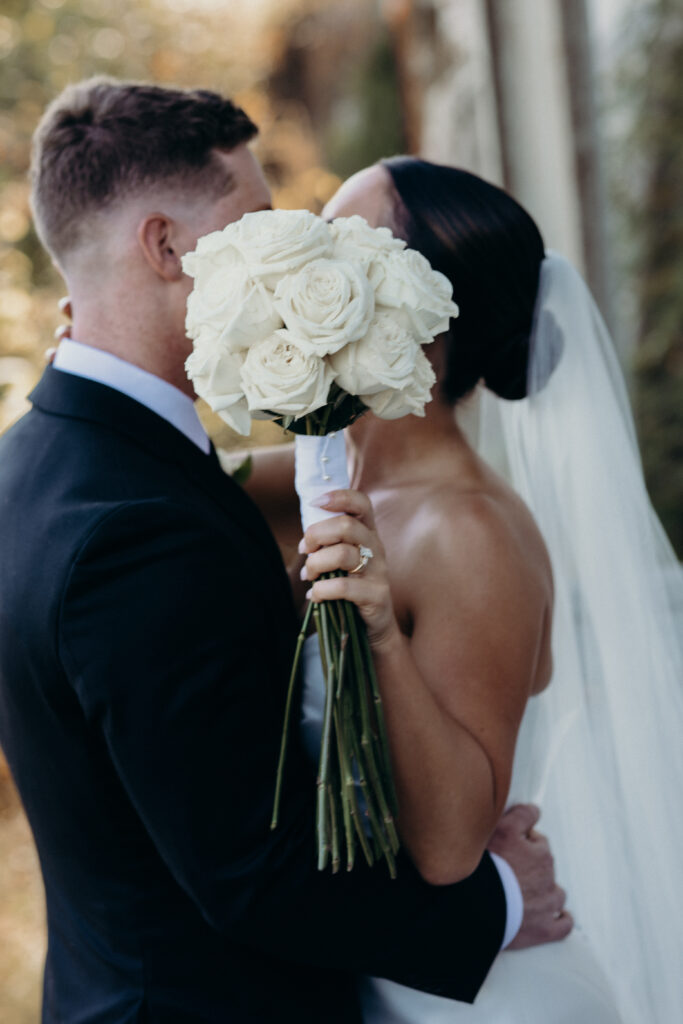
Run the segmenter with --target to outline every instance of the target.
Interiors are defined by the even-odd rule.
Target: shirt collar
[[[191,398],[166,381],[106,351],[66,338],[59,345],[53,364],[54,369],[92,380],[117,390],[145,406],[171,424],[208,455],[210,449],[210,441],[197,413]]]

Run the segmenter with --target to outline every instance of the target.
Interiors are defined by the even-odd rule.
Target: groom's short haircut
[[[34,135],[31,173],[33,213],[39,237],[58,264],[86,238],[89,217],[150,186],[162,183],[180,188],[185,192],[218,197],[231,189],[224,164],[216,156],[216,150],[229,151],[255,137],[258,129],[242,109],[214,92],[203,90],[182,90],[97,77],[68,86],[48,107]]]

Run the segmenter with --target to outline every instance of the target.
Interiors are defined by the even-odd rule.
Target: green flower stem
[[[338,645],[340,638],[340,628],[336,618],[333,614],[331,616],[329,613],[330,606],[333,602],[325,602],[325,605],[328,610],[328,618],[327,622],[329,631],[335,645]]]
[[[353,757],[353,743],[349,736],[349,729],[353,729],[350,711],[350,695],[346,691],[343,702],[343,727],[345,735],[344,754],[344,769],[342,773],[342,783],[347,795],[351,820],[357,835],[368,865],[372,866],[374,859],[366,834],[357,798],[356,782],[352,771]]]
[[[373,747],[373,734],[370,722],[367,700],[367,689],[365,683],[365,671],[359,637],[359,631],[356,627],[355,616],[352,609],[347,615],[347,620],[356,666],[356,683],[358,690],[358,702],[360,709],[362,727],[361,748],[365,756],[368,772],[368,780],[373,791],[377,797],[382,818],[394,853],[398,850],[399,842],[395,827],[393,816],[384,793],[378,770]]]
[[[394,816],[398,815],[398,800],[394,784],[392,768],[390,758],[390,750],[382,701],[369,642],[366,631],[361,627],[357,632],[364,650],[366,666],[370,683],[379,738],[379,744],[384,778],[389,790],[389,802]],[[352,614],[358,614],[355,605]]]
[[[338,648],[339,652],[338,665],[338,679],[336,695],[337,704],[341,702],[344,682],[347,665],[347,650],[349,639],[349,635],[342,624],[342,630],[339,639]]]
[[[390,874],[392,878],[396,877],[396,871],[392,847],[385,835],[385,832],[374,808],[372,799],[365,772],[365,766],[358,739],[354,734],[353,741],[353,750],[355,759],[359,769],[359,782],[366,806],[366,810],[369,820],[373,839],[386,859]]]
[[[337,873],[339,869],[341,859],[340,854],[340,841],[337,818],[336,802],[332,785],[328,783],[328,803],[330,822],[332,857],[331,867],[333,874]]]
[[[293,694],[297,677],[301,656],[313,609],[313,604],[309,603],[298,635],[293,662],[288,685],[283,729],[278,763],[274,801],[270,830],[277,828],[285,759],[290,727]]]
[[[319,607],[319,617],[316,624],[320,623],[319,641],[321,646],[321,656],[324,660],[323,663],[326,681],[329,677],[330,670],[336,673],[337,665],[336,663],[335,652],[330,642],[330,622],[329,609],[327,603],[322,603]]]
[[[355,838],[353,828],[348,784],[349,776],[353,783],[353,777],[348,767],[346,759],[346,741],[339,707],[335,706],[333,714],[337,741],[337,750],[340,780],[339,792],[341,797],[342,811],[346,841],[347,859],[347,871],[352,870],[355,857]]]
[[[325,408],[324,414],[318,422],[318,429],[317,433],[324,436],[327,432],[327,427],[333,407],[332,404],[328,404]]]
[[[317,788],[318,869],[323,870],[326,865],[330,846],[327,817],[328,813],[327,805],[331,742],[334,682],[334,661],[329,645],[326,610],[324,604],[315,606],[313,614],[317,629],[325,678],[326,691]]]
[[[318,861],[317,866],[320,871],[325,869],[330,851],[329,823],[327,802],[326,798],[327,794],[325,784],[321,782],[319,775],[317,786],[316,809],[316,831],[318,850]]]
[[[328,621],[337,639],[340,637],[343,628],[342,623],[341,612],[339,606],[343,603],[339,601],[330,601],[324,603],[329,617]],[[327,579],[331,579],[340,577],[345,574],[340,571],[325,574],[320,578]]]
[[[363,733],[360,741],[361,751],[364,756],[370,785],[374,793],[376,793],[384,828],[390,846],[393,853],[397,852],[400,845],[393,818],[382,785],[377,766],[372,738],[367,733]]]
[[[358,773],[358,782],[363,798],[365,806],[365,817],[370,827],[371,834],[377,857],[383,852],[391,853],[391,845],[385,837],[385,831],[378,810],[375,805],[377,801],[377,793],[368,785],[368,772],[360,737],[354,725],[350,735],[350,764],[355,760]],[[365,832],[363,818],[356,802],[357,815],[356,820],[359,832],[359,839],[368,841]]]

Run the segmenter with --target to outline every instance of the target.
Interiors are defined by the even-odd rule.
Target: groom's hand
[[[494,832],[489,843],[489,849],[506,860],[515,873],[522,891],[524,906],[523,921],[519,932],[507,949],[519,949],[560,940],[566,937],[573,928],[573,918],[565,909],[566,893],[556,884],[553,859],[547,838],[535,830],[540,814],[539,809],[532,805],[516,805],[504,814]]]

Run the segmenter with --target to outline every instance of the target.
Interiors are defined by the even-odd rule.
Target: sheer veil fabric
[[[683,573],[646,494],[626,388],[606,328],[582,278],[564,258],[549,252],[542,265],[531,343],[527,399],[508,403],[480,387],[476,394],[478,451],[504,474],[529,507],[549,548],[554,574],[553,681],[544,693],[530,701],[521,728],[510,800],[532,800],[542,805],[542,829],[551,837],[558,879],[568,892],[568,902],[615,991],[624,1024],[668,1024],[680,1018],[682,1004],[683,813],[679,810],[683,781]]]

